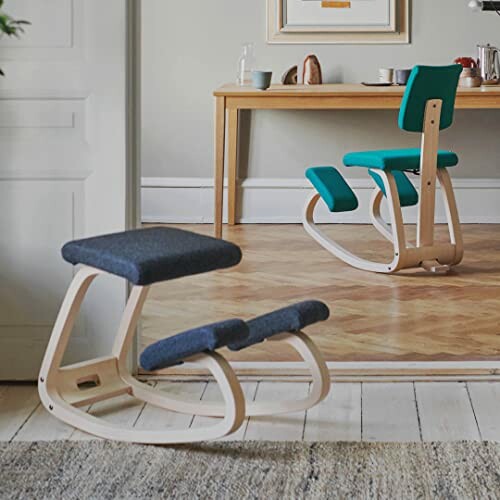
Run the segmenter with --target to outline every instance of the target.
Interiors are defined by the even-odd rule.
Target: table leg
[[[228,119],[228,221],[229,225],[236,225],[236,220],[237,187],[238,153],[238,123],[239,113],[238,109],[230,109]]]
[[[215,200],[214,213],[214,225],[215,237],[222,238],[223,204],[224,182],[225,145],[225,126],[226,118],[225,97],[217,97],[215,111],[215,162],[214,185]]]

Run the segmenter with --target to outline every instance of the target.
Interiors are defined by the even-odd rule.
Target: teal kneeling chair
[[[421,268],[434,272],[447,272],[451,267],[460,263],[463,257],[463,243],[457,207],[448,168],[456,166],[459,160],[455,153],[438,149],[440,131],[452,126],[456,95],[461,66],[453,65],[441,67],[416,66],[411,73],[399,113],[399,128],[409,132],[418,132],[422,134],[421,148],[380,150],[349,153],[344,158],[344,166],[349,167],[365,167],[375,184],[370,209],[371,219],[376,229],[387,239],[393,243],[393,255],[388,263],[379,263],[360,258],[326,236],[314,222],[314,210],[321,199],[331,213],[354,211],[359,207],[357,197],[338,170],[332,166],[314,167],[307,170],[306,175],[315,189],[306,206],[303,218],[304,229],[322,246],[344,261],[360,269],[383,273],[394,273],[402,269]],[[434,237],[436,184],[438,178],[445,202],[450,239],[448,243],[436,243]],[[405,236],[402,207],[418,206],[417,236],[415,246],[408,242]],[[391,223],[386,222],[381,215],[381,205],[384,197],[387,201]],[[409,172],[420,177],[420,192],[417,191],[408,177]]]

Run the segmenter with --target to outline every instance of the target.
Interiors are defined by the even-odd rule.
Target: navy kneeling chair
[[[196,363],[209,370],[219,384],[224,401],[221,405],[173,397],[137,380],[130,371],[129,355],[138,321],[150,286],[155,283],[233,266],[240,262],[242,256],[240,248],[229,242],[173,228],[150,228],[124,232],[69,242],[62,249],[63,258],[72,264],[81,266],[69,288],[56,321],[41,368],[39,379],[39,393],[42,402],[49,412],[65,422],[91,434],[104,438],[138,443],[169,444],[214,439],[230,434],[240,427],[246,416],[275,414],[303,410],[313,406],[325,398],[330,388],[329,373],[322,356],[313,342],[302,330],[308,326],[329,317],[328,307],[321,302],[312,300],[298,303],[246,321],[236,318],[191,329],[156,342],[145,349],[140,358],[141,367],[150,372],[157,372],[185,362]],[[232,368],[217,350],[224,347],[237,351],[265,341],[284,342],[290,345],[301,355],[311,372],[313,383],[307,399],[246,403],[239,382]],[[82,302],[92,282],[97,276],[107,274],[119,276],[131,283],[132,289],[110,355],[62,367],[62,360]],[[167,410],[196,415],[222,417],[218,423],[209,427],[183,430],[163,430],[124,428],[106,421],[81,409],[89,404],[123,395],[128,394],[144,402]]]

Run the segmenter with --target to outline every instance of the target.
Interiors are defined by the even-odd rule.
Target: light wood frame
[[[285,26],[283,0],[267,0],[267,41],[271,44],[406,44],[410,42],[410,0],[391,0],[395,15],[389,28],[382,29],[378,28],[357,26],[353,27],[311,27],[303,26],[289,27]]]
[[[223,232],[224,184],[224,172],[228,171],[227,195],[228,193],[228,225],[238,224],[237,208],[240,203],[238,163],[238,145],[241,133],[238,126],[239,120],[239,112],[245,110],[400,110],[404,88],[399,86],[385,87],[367,87],[360,84],[286,85],[273,85],[266,93],[249,87],[243,87],[233,84],[225,84],[214,91],[215,102],[214,193],[214,235],[221,239]],[[455,109],[500,109],[500,90],[495,86],[479,88],[458,88]],[[231,151],[231,155],[226,154],[226,149]]]
[[[390,214],[390,225],[382,218],[380,208],[384,195],[378,186],[375,188],[371,203],[371,218],[374,226],[385,238],[393,243],[394,251],[390,261],[385,263],[374,262],[358,257],[325,235],[314,222],[314,211],[320,199],[320,195],[314,192],[306,204],[303,216],[303,225],[307,233],[323,247],[345,262],[359,269],[381,273],[394,273],[402,269],[421,268],[433,272],[448,272],[451,267],[460,263],[464,253],[462,235],[457,207],[449,172],[444,168],[437,168],[437,161],[442,101],[436,99],[427,101],[422,138],[420,174],[420,193],[418,207],[417,242],[415,246],[406,241],[402,211],[396,181],[390,171],[379,170],[373,171],[383,180]],[[436,244],[434,239],[435,225],[435,203],[437,178],[439,180],[444,199],[450,238],[450,243]]]
[[[236,432],[248,415],[267,415],[308,409],[321,401],[328,395],[330,388],[330,378],[327,366],[319,351],[307,335],[302,332],[283,333],[270,340],[287,342],[301,354],[312,375],[313,385],[308,397],[302,400],[276,401],[246,404],[240,383],[229,363],[217,352],[207,352],[193,356],[185,360],[209,371],[219,385],[224,399],[224,405],[208,405],[199,401],[192,401],[173,398],[137,380],[130,371],[128,360],[138,321],[150,287],[133,286],[110,355],[66,366],[61,366],[75,322],[88,289],[96,277],[108,273],[84,265],[75,276],[67,292],[56,321],[41,367],[38,383],[40,399],[47,410],[61,420],[90,434],[108,439],[147,444],[173,444],[215,439]],[[81,409],[96,402],[113,398],[127,394],[146,403],[167,410],[195,415],[206,415],[222,417],[221,421],[208,427],[184,430],[146,430],[124,428],[108,422]]]

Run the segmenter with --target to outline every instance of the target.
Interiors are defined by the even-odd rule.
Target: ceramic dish
[[[381,87],[386,87],[393,86],[394,84],[390,82],[362,82],[362,85],[366,86]]]

